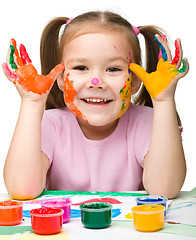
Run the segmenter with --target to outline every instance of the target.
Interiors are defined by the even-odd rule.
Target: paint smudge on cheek
[[[118,118],[122,116],[127,110],[130,104],[131,100],[131,90],[132,80],[131,76],[129,76],[125,83],[123,87],[120,91],[120,95],[122,102],[122,106],[120,112],[116,118]]]
[[[88,121],[84,115],[82,113],[77,107],[74,103],[74,99],[77,93],[76,89],[74,88],[73,83],[70,79],[69,81],[69,73],[65,76],[64,89],[64,100],[67,106],[72,113],[81,119],[87,122],[88,124]]]

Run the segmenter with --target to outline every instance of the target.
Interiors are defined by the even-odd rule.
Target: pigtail
[[[62,26],[64,24],[67,22],[68,18],[64,17],[59,17],[54,19],[50,22],[48,24],[44,29],[42,33],[40,47],[41,70],[41,71],[43,75],[47,75],[59,62],[59,37],[60,39],[59,33]],[[56,80],[48,96],[46,103],[46,109],[59,108],[63,108],[66,106],[65,105],[62,92],[58,87]]]
[[[143,36],[145,40],[146,54],[146,72],[150,73],[156,70],[159,58],[158,60],[160,49],[158,44],[154,39],[155,34],[164,35],[162,34],[166,35],[163,30],[155,26],[141,26],[143,27],[138,27],[138,28],[140,32]],[[143,85],[140,90],[139,94],[138,95],[134,101],[134,104],[142,105],[146,106],[153,107],[152,101],[150,96],[144,85]],[[177,116],[177,120],[180,127],[181,125],[181,121],[179,116],[177,112],[176,111]]]

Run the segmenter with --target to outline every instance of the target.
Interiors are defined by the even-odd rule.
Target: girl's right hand
[[[46,99],[49,92],[54,82],[57,78],[60,73],[65,70],[64,64],[60,64],[53,68],[48,75],[44,76],[42,75],[38,75],[37,71],[32,64],[24,45],[20,44],[20,55],[16,46],[16,41],[13,39],[11,39],[11,43],[8,52],[7,59],[7,63],[2,64],[4,72],[7,78],[16,85],[16,87],[22,99],[35,100],[41,100]]]

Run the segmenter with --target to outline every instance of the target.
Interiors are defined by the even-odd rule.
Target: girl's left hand
[[[149,74],[140,66],[134,63],[130,63],[129,68],[134,73],[141,79],[150,95],[152,100],[163,101],[173,99],[176,87],[178,80],[186,75],[189,69],[189,65],[187,59],[182,59],[183,52],[182,51],[181,42],[179,38],[175,42],[175,56],[172,61],[172,56],[168,46],[166,42],[158,34],[155,35],[155,39],[159,44],[162,53],[162,57],[159,60],[156,71]],[[184,64],[180,70],[181,63]]]

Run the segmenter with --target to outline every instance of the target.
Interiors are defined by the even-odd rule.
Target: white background
[[[75,0],[46,0],[34,1],[20,0],[16,1],[10,0],[8,1],[3,1],[1,8],[0,21],[0,63],[5,61],[10,38],[15,38],[17,42],[25,45],[32,60],[39,73],[40,73],[39,45],[41,33],[46,24],[53,18],[59,16],[74,17],[87,11],[96,10],[111,10],[120,14],[136,26],[153,24],[163,28],[168,32],[172,43],[178,36],[182,40],[184,56],[188,58],[190,65],[190,70],[188,75],[178,83],[176,95],[176,105],[181,118],[184,130],[183,135],[183,141],[186,159],[187,159],[187,176],[182,190],[190,190],[196,186],[196,143],[195,139],[196,135],[196,113],[195,105],[196,101],[195,96],[196,80],[194,74],[194,69],[196,68],[195,31],[196,14],[194,1],[188,0],[166,0],[162,1],[152,0],[100,0],[96,1],[92,0],[83,0],[79,1]],[[0,104],[1,108],[0,117],[0,192],[7,192],[3,180],[3,168],[6,156],[14,130],[20,106],[20,98],[13,84],[8,81],[4,75],[1,67],[0,70]]]

